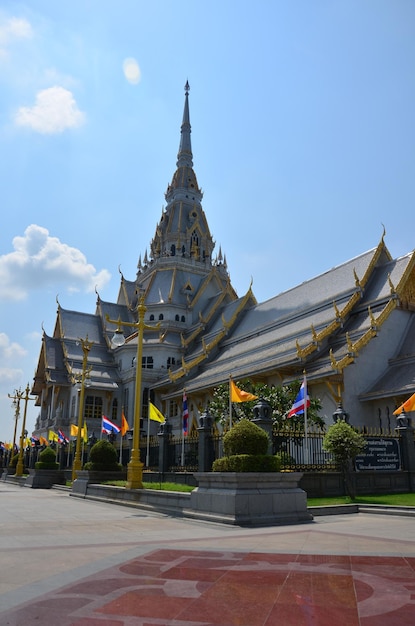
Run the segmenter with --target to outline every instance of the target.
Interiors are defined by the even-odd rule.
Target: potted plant
[[[65,484],[64,471],[59,469],[59,465],[56,461],[56,453],[52,448],[48,447],[39,454],[39,459],[35,464],[35,469],[29,469],[29,475],[25,482],[25,486],[33,488],[51,488],[53,484]]]
[[[122,480],[123,476],[123,466],[117,461],[117,452],[113,444],[107,440],[103,439],[94,444],[91,449],[88,462],[84,465],[82,470],[77,472],[77,476],[72,486],[72,492],[77,493],[86,494],[88,484],[95,483],[101,483],[109,480],[116,479]]]
[[[191,494],[191,508],[187,513],[191,515],[193,510],[196,517],[245,526],[266,525],[310,521],[312,517],[307,510],[306,493],[298,486],[303,473],[292,472],[286,473],[280,472],[280,458],[267,453],[269,442],[268,434],[261,428],[247,419],[242,419],[234,425],[224,437],[224,457],[213,462],[213,471],[194,474],[199,485]]]

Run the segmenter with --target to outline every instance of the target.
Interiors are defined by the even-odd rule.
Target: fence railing
[[[324,435],[321,431],[311,432],[305,437],[304,431],[284,430],[274,432],[272,440],[272,453],[281,455],[282,468],[294,471],[330,471],[336,468],[333,456],[322,448]],[[168,456],[166,465],[169,472],[198,472],[199,446],[199,434],[196,433],[186,437],[169,436],[165,452]],[[148,454],[147,441],[145,437],[141,443],[141,457],[147,469],[157,472],[160,464],[159,453],[160,448],[158,436],[153,436],[150,440],[149,449],[151,454]],[[367,437],[380,437],[387,439],[399,440],[399,435],[395,430],[373,429],[361,429],[361,433]],[[211,434],[213,460],[223,456],[223,434]]]
[[[324,432],[309,432],[306,438],[303,431],[289,430],[273,431],[272,444],[272,453],[281,455],[282,469],[305,472],[328,471],[336,469],[333,456],[323,449]],[[162,464],[169,472],[186,472],[193,473],[199,471],[200,453],[201,440],[198,431],[186,437],[176,436],[170,434],[166,437],[163,453],[167,457],[161,460],[160,436],[156,435],[147,440],[145,436],[140,439],[140,456],[146,470],[158,472]],[[359,430],[368,439],[378,437],[387,440],[393,440],[398,442],[400,436],[397,430],[365,428]],[[208,433],[212,461],[223,456],[223,433]],[[62,469],[70,467],[73,459],[73,448],[57,449],[57,459]],[[33,467],[38,457],[39,450],[29,449],[25,451],[24,462],[26,467]],[[123,465],[128,465],[131,450],[126,440],[120,451],[120,459]],[[89,456],[89,446],[83,450],[83,463],[87,461]],[[4,468],[8,465],[9,459],[5,454],[2,459]]]

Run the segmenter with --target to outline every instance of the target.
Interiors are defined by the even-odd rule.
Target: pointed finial
[[[185,93],[187,96],[190,90],[190,86],[188,81],[187,79],[186,84],[184,88],[185,89]]]

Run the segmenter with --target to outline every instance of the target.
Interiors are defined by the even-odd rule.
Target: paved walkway
[[[311,523],[289,526],[249,529],[164,516],[139,509],[74,498],[59,490],[35,490],[0,482],[0,626],[344,626],[413,626],[415,622],[415,519],[406,517],[363,514],[318,517]]]

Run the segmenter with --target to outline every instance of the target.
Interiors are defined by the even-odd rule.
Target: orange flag
[[[402,404],[399,408],[395,410],[393,414],[395,415],[399,415],[402,411],[408,412],[415,411],[415,392],[411,397]]]
[[[230,390],[231,402],[239,403],[253,400],[257,400],[258,396],[244,391],[238,388],[235,384],[231,378],[230,381]]]
[[[124,415],[124,413],[122,413],[121,424],[121,436],[123,437],[130,428],[129,429],[129,425]]]

